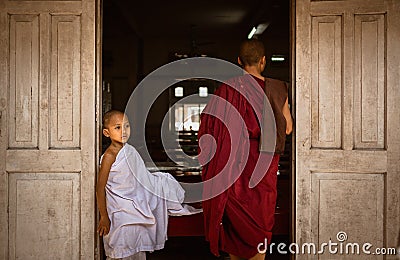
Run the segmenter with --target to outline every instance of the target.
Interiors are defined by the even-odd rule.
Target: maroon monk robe
[[[203,201],[203,206],[205,222],[205,235],[210,244],[211,252],[218,256],[220,250],[245,258],[253,257],[257,252],[257,246],[266,240],[271,241],[277,192],[276,184],[279,156],[259,152],[259,143],[261,132],[259,119],[262,113],[264,93],[264,81],[248,75],[244,75],[228,82],[232,86],[223,83],[213,94],[228,101],[238,112],[244,121],[245,126],[238,123],[230,109],[218,98],[213,96],[201,115],[201,122],[199,131],[200,149],[199,162],[203,166],[202,175],[203,181],[207,181],[219,174],[224,170],[228,173],[227,178],[204,185],[203,197],[207,198],[214,191],[226,186],[230,180],[237,180],[223,192],[216,197]],[[253,188],[249,188],[249,182],[257,163],[257,170],[263,171],[263,179]],[[200,140],[206,134],[212,135],[216,140],[216,146],[209,141]],[[224,122],[231,122],[228,128],[217,118],[211,115],[216,113],[221,114]],[[230,137],[228,129],[241,133],[232,141]],[[239,87],[238,89],[246,89],[244,96],[230,86]],[[233,160],[228,160],[229,156],[233,156]],[[246,149],[250,150],[247,158]],[[247,99],[251,100],[252,107]],[[214,153],[212,159],[208,158]]]

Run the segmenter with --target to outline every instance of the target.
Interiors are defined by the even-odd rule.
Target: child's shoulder
[[[101,161],[101,163],[107,163],[111,164],[115,162],[117,156],[120,149],[116,149],[112,147],[108,147],[102,156]]]

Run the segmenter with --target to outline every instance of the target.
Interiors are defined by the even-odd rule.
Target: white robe
[[[144,162],[134,147],[126,143],[118,154],[115,161],[111,167],[106,187],[106,195],[107,211],[111,222],[110,231],[103,239],[106,256],[114,258],[121,258],[129,256],[141,251],[152,251],[162,249],[167,238],[167,234],[168,214],[173,215],[186,215],[198,213],[202,211],[186,205],[182,205],[184,197],[184,190],[180,185],[170,174],[161,172],[151,173],[146,169]]]

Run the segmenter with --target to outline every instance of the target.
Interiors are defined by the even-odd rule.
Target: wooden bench
[[[189,236],[204,236],[204,228],[203,213],[187,216],[177,216],[169,217],[168,232],[168,237]],[[278,209],[275,213],[275,224],[272,233],[275,235],[289,235],[289,226],[290,222],[289,216],[289,212],[285,212]]]
[[[290,219],[290,203],[289,180],[283,179],[278,179],[277,190],[278,188],[277,207],[275,213],[275,223],[272,232],[275,235],[289,235]],[[169,237],[187,236],[204,236],[204,217],[203,213],[193,215],[185,216],[177,216],[169,217],[168,234]],[[197,180],[192,176],[192,182]],[[182,181],[182,177],[178,179]],[[188,175],[186,178],[190,178]]]

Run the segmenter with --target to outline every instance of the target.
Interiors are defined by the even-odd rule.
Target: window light
[[[272,55],[271,57],[271,61],[276,62],[280,62],[285,61],[285,56],[283,55]]]
[[[183,91],[183,87],[175,87],[175,97],[183,97],[183,93],[184,95]]]
[[[208,87],[199,87],[199,96],[202,97],[207,97],[208,95]]]

